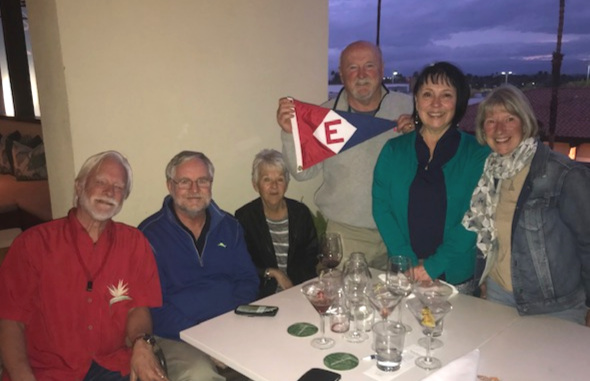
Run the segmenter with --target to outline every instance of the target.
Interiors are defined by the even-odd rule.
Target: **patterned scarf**
[[[473,193],[469,209],[466,213],[462,221],[463,226],[468,230],[477,232],[476,246],[482,251],[484,258],[496,254],[498,249],[497,236],[494,219],[498,203],[502,180],[511,178],[525,167],[532,159],[537,148],[538,141],[532,137],[522,141],[516,149],[510,154],[503,156],[493,152],[486,160],[483,173]]]

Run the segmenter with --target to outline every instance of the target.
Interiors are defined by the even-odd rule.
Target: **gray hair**
[[[253,183],[258,183],[260,169],[263,165],[275,167],[279,168],[282,172],[285,179],[286,184],[288,184],[290,179],[288,170],[282,154],[274,149],[262,149],[255,157],[252,166],[252,179]]]
[[[173,180],[176,174],[176,168],[180,165],[188,161],[193,159],[197,159],[204,163],[207,167],[209,176],[213,181],[214,173],[214,167],[212,163],[206,155],[200,152],[194,151],[182,151],[174,156],[170,161],[166,167],[165,173],[167,181]]]
[[[505,108],[507,112],[518,117],[522,122],[522,126],[523,140],[532,137],[537,137],[539,130],[538,123],[528,99],[524,93],[513,85],[505,84],[495,89],[479,104],[475,124],[475,136],[480,144],[487,144],[485,138],[484,125],[487,114],[491,113],[494,107],[501,106]]]
[[[113,150],[109,150],[94,155],[88,158],[81,167],[75,179],[75,183],[73,205],[77,206],[78,197],[76,189],[76,185],[78,185],[83,189],[85,187],[88,176],[92,171],[99,167],[104,160],[108,158],[112,158],[122,165],[126,173],[126,181],[124,195],[124,199],[127,199],[132,189],[133,173],[130,165],[127,159],[120,153]]]

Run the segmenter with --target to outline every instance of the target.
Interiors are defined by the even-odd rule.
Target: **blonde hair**
[[[528,99],[524,93],[513,85],[505,84],[495,89],[479,104],[477,114],[475,121],[475,136],[480,144],[487,144],[485,138],[484,125],[486,117],[497,106],[501,106],[505,108],[507,112],[518,117],[522,123],[523,140],[532,137],[537,137],[539,130],[538,123]]]

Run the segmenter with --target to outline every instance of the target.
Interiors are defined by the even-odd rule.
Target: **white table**
[[[507,380],[531,381],[544,380],[590,380],[590,328],[555,318],[543,316],[530,316],[515,319],[512,324],[496,335],[489,341],[480,347],[480,356],[479,370],[481,374],[495,374],[500,376],[502,381]]]
[[[542,317],[520,317],[514,309],[472,297],[457,295],[450,300],[454,309],[445,319],[443,337],[444,347],[432,353],[445,364],[479,347],[481,351],[480,374],[499,377],[503,381],[539,380],[574,379],[586,379],[590,373],[590,329],[561,320]],[[360,359],[360,366],[348,371],[339,371],[343,381],[372,380],[363,373],[376,365],[374,361],[363,361],[362,358],[372,353],[369,340],[359,344],[352,344],[345,341],[341,334],[334,334],[328,330],[326,334],[336,340],[336,346],[327,350],[321,350],[311,347],[310,342],[313,337],[298,338],[287,334],[287,328],[295,322],[308,322],[319,325],[319,316],[297,287],[288,290],[261,300],[256,303],[279,306],[279,311],[276,317],[244,317],[230,312],[181,332],[180,336],[183,340],[225,363],[255,381],[296,381],[304,372],[313,367],[324,368],[323,358],[330,353],[339,352],[352,353]],[[406,347],[416,344],[422,334],[420,328],[408,311],[404,309],[404,322],[411,324],[414,330],[406,337]],[[394,380],[420,380],[430,373],[413,366],[398,376]]]

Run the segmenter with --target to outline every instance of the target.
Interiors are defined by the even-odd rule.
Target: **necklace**
[[[91,273],[88,267],[83,259],[78,246],[74,245],[76,255],[80,265],[85,273],[87,278],[86,289],[87,292],[92,292],[94,279],[101,273],[105,266],[111,253],[114,242],[113,231],[107,227],[106,230],[109,235],[109,239],[110,243],[106,253],[103,258],[101,263],[97,270],[93,273]],[[73,239],[77,235],[75,229],[74,224],[71,224],[71,231]]]

